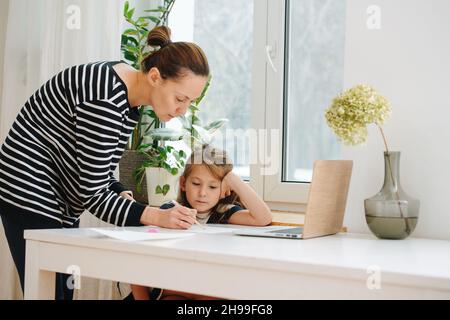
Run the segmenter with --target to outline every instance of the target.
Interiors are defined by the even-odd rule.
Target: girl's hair
[[[229,173],[233,170],[233,166],[232,162],[225,151],[208,145],[205,145],[200,148],[194,150],[187,162],[185,169],[182,175],[186,181],[193,169],[193,165],[202,165],[206,167],[215,178],[221,180]],[[220,200],[219,201],[216,206],[211,209],[212,213],[224,214],[232,205],[239,205],[243,207],[239,200],[238,196],[233,190],[230,196]],[[183,206],[192,207],[189,203],[186,196],[186,192],[182,191],[180,187],[177,202]]]
[[[146,56],[141,65],[141,69],[144,73],[148,73],[154,67],[158,69],[163,79],[176,79],[186,74],[189,70],[196,75],[205,77],[209,77],[210,73],[209,65],[205,54],[199,46],[193,43],[183,42],[171,42],[171,30],[165,26],[159,26],[149,32],[147,41],[148,45],[156,50]]]

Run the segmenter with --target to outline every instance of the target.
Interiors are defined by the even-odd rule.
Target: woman
[[[165,210],[147,207],[134,201],[130,192],[112,177],[139,117],[138,105],[151,105],[159,118],[163,121],[185,114],[191,102],[200,96],[209,75],[209,67],[204,52],[195,44],[182,42],[172,43],[170,39],[170,28],[159,27],[149,32],[148,45],[161,48],[144,59],[140,72],[121,62],[103,62],[77,66],[64,70],[46,83],[27,101],[17,117],[0,151],[0,213],[11,253],[19,274],[22,290],[24,285],[25,242],[22,235],[25,229],[77,228],[80,215],[86,210],[106,222],[121,226],[155,225],[164,227],[186,229],[194,223],[194,213],[183,206]],[[72,299],[73,291],[66,285],[67,276],[56,275],[56,299]]]

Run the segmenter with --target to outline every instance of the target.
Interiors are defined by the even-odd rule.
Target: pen
[[[204,226],[197,221],[197,219],[195,219],[195,224],[202,228],[202,229],[206,229],[205,226]]]
[[[204,226],[197,221],[196,216],[194,219],[194,223],[200,227],[200,228],[205,229],[206,229],[205,226]],[[170,202],[176,206],[181,206],[177,201],[173,200]]]

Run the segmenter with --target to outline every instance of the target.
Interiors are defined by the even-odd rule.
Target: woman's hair
[[[187,162],[185,169],[182,175],[186,181],[191,173],[194,165],[202,165],[206,167],[215,178],[221,180],[229,173],[233,170],[233,166],[232,162],[225,151],[208,145],[205,145],[200,148],[194,150]],[[239,203],[239,197],[233,190],[230,196],[220,200],[211,210],[212,213],[216,212],[221,214],[226,212],[233,205],[243,205]],[[184,206],[192,208],[187,199],[186,192],[182,191],[180,187],[177,202]]]
[[[196,75],[205,77],[209,77],[210,73],[209,65],[205,54],[199,46],[193,43],[183,42],[171,42],[171,30],[165,26],[159,26],[149,32],[147,41],[148,45],[156,50],[146,56],[141,65],[141,69],[144,73],[148,73],[154,67],[158,69],[163,79],[176,79],[186,74],[189,70]]]

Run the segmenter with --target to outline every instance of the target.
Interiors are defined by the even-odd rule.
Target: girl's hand
[[[231,195],[231,193],[234,189],[235,182],[238,180],[240,181],[240,178],[237,176],[232,172],[230,172],[222,179],[221,188],[221,194],[220,199],[223,199]]]

